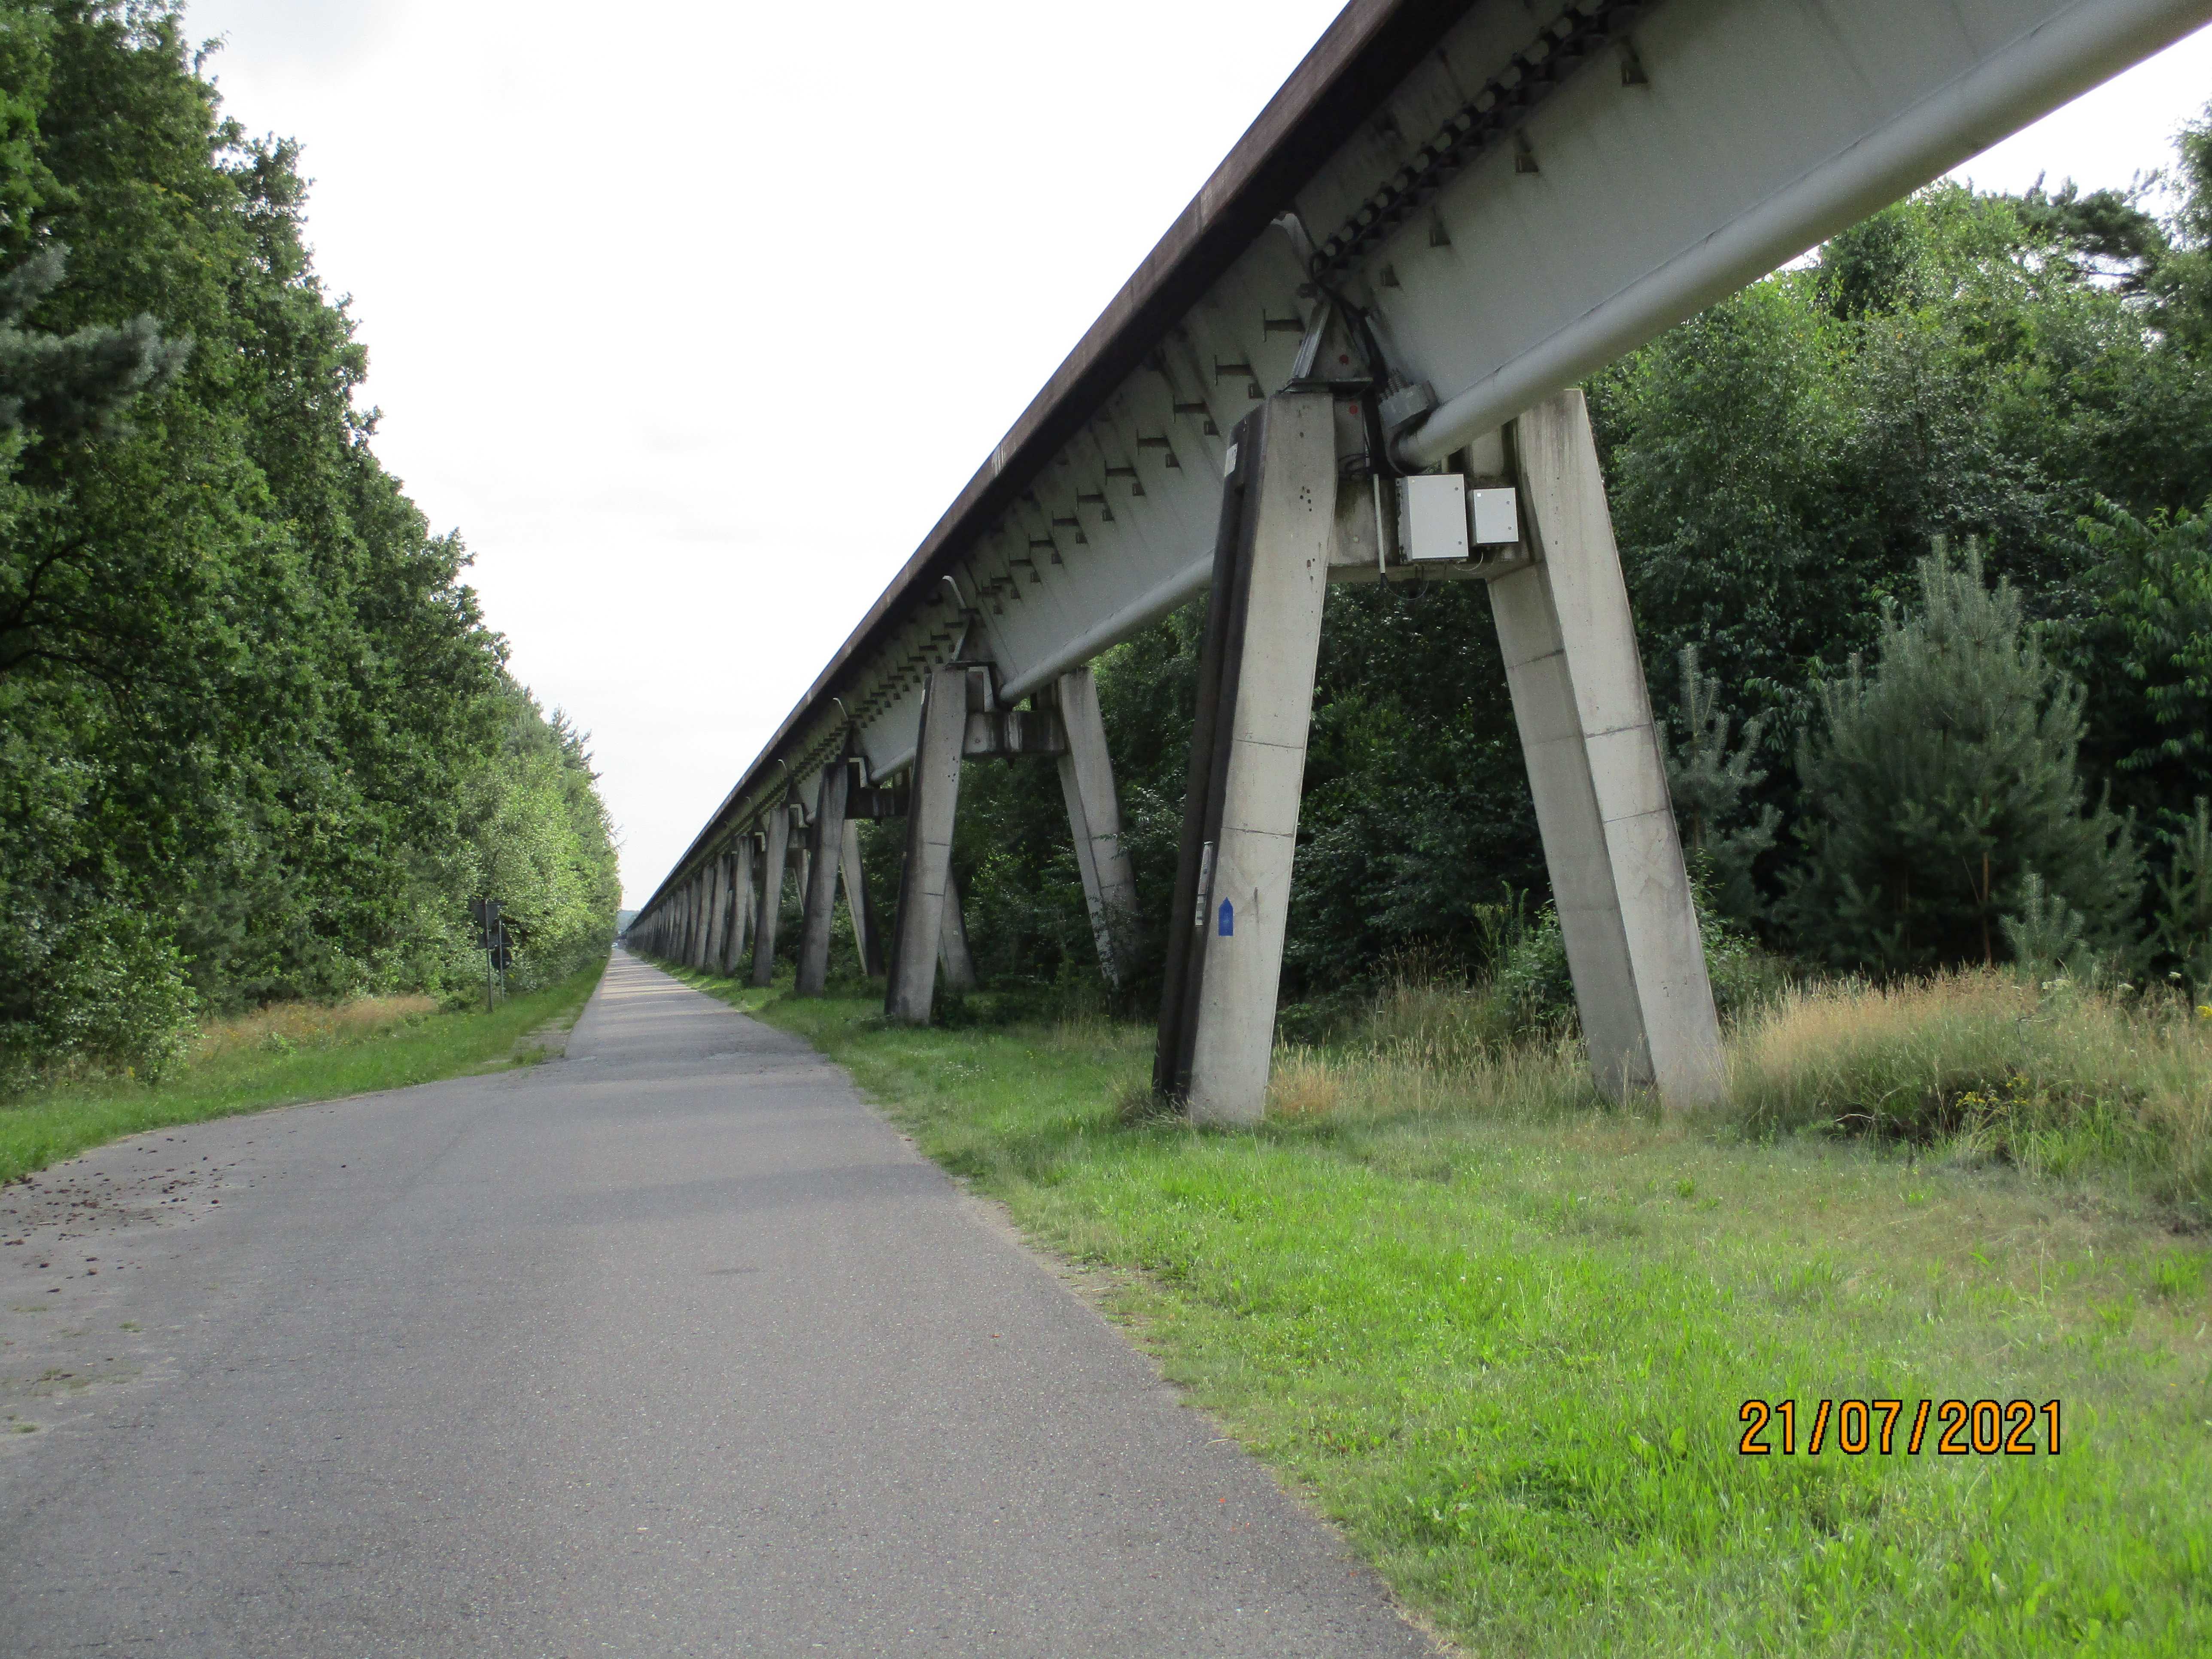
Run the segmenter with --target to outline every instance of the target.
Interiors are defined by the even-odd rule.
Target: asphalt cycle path
[[[1373,1577],[1073,1291],[860,1099],[848,1077],[804,1045],[618,952],[560,1060],[531,1068],[168,1131],[110,1145],[0,1195],[0,1654],[277,1656],[892,1655],[1103,1656],[1434,1655]]]

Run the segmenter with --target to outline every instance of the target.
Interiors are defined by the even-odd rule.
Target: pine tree
[[[1682,713],[1679,718],[1681,734],[1665,756],[1669,787],[1686,856],[1694,875],[1707,884],[1712,903],[1727,920],[1746,926],[1757,920],[1762,903],[1752,876],[1754,860],[1773,846],[1779,814],[1771,805],[1762,807],[1753,822],[1741,822],[1743,796],[1765,779],[1765,771],[1753,767],[1765,722],[1757,716],[1745,722],[1737,744],[1730,746],[1730,716],[1721,704],[1719,678],[1701,673],[1697,647],[1690,643],[1680,653]]]
[[[2092,951],[2127,949],[2141,875],[2130,828],[2102,805],[2087,811],[2076,764],[2083,702],[2081,687],[2049,662],[2025,625],[2019,598],[2008,585],[1985,582],[1978,546],[1970,540],[1964,563],[1954,562],[1941,538],[1918,568],[1919,605],[1908,615],[1886,605],[1872,672],[1854,657],[1845,675],[1819,686],[1823,721],[1798,754],[1808,812],[1798,830],[1808,861],[1790,878],[1784,913],[1802,950],[1840,965],[1892,971],[1996,960],[2010,951],[2001,918],[2022,913],[2031,871],[2042,878],[2036,902],[2079,913],[2083,939]]]
[[[2153,939],[2154,949],[2172,964],[2169,971],[2182,981],[2198,1001],[2212,1003],[2212,802],[2201,796],[2195,801],[2195,817],[2181,832],[2168,836],[2172,853],[2166,872],[2157,883],[2159,903]]]

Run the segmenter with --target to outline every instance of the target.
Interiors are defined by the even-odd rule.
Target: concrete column
[[[732,854],[731,918],[720,972],[732,977],[739,971],[752,913],[754,838],[750,831],[738,836]]]
[[[1092,671],[1087,666],[1059,677],[1056,689],[1058,707],[1069,747],[1056,763],[1103,973],[1110,983],[1120,984],[1135,908],[1135,890],[1129,862],[1121,848],[1119,805]]]
[[[1187,1103],[1194,1121],[1256,1122],[1264,1113],[1318,646],[1334,526],[1336,465],[1333,397],[1326,393],[1284,393],[1265,406],[1255,477],[1247,489],[1251,559],[1232,646],[1237,678],[1233,704],[1224,708],[1227,750],[1219,830],[1206,896],[1196,1027]]]
[[[697,878],[699,921],[695,938],[691,964],[696,970],[705,971],[713,962],[715,945],[715,929],[720,907],[720,860],[719,855],[710,860],[702,869]]]
[[[702,871],[704,902],[703,921],[696,965],[702,970],[710,969],[716,959],[719,947],[719,933],[723,907],[722,855],[716,854]]]
[[[863,975],[872,978],[884,974],[884,946],[865,883],[860,842],[860,823],[848,816],[844,823],[842,838],[841,870],[847,906],[855,937],[856,951]]]
[[[704,965],[707,970],[719,975],[722,972],[731,926],[731,853],[726,849],[715,856],[712,866],[713,874],[708,942]]]
[[[817,787],[817,807],[810,830],[807,878],[803,890],[802,932],[795,990],[798,995],[817,996],[825,989],[836,893],[843,850],[850,769],[842,756],[823,767]]]
[[[962,891],[957,876],[947,866],[938,959],[947,988],[958,994],[976,990],[979,981],[966,935]]]
[[[765,842],[761,870],[755,922],[750,983],[757,988],[771,984],[775,971],[775,950],[785,873],[787,866],[791,823],[789,811],[781,804],[765,814]]]
[[[938,667],[927,678],[909,792],[907,842],[894,938],[889,958],[885,1013],[891,1021],[925,1025],[932,1012],[940,938],[945,926],[945,899],[966,718],[967,680],[964,668]]]
[[[1532,564],[1492,580],[1490,595],[1589,1059],[1600,1085],[1614,1097],[1652,1087],[1668,1107],[1711,1101],[1723,1091],[1724,1074],[1715,1007],[1584,398],[1572,390],[1540,404],[1516,421],[1513,444]]]

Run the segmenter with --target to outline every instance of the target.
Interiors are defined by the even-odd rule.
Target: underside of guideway
[[[1547,402],[1603,363],[2208,20],[2209,0],[1353,0],[973,477],[726,798],[632,926],[645,947],[697,962],[769,963],[782,883],[811,870],[800,982],[816,985],[849,817],[906,816],[908,858],[887,959],[894,1015],[926,1018],[937,970],[963,971],[957,890],[945,859],[963,757],[1033,755],[1060,763],[1104,962],[1126,909],[1168,899],[1129,890],[1085,664],[1247,564],[1261,593],[1276,561],[1311,556],[1328,580],[1467,576],[1491,581],[1555,891],[1587,926],[1569,951],[1595,1065],[1620,1085],[1692,1096],[1706,1087],[1710,1002],[1677,892],[1680,858],[1648,746],[1650,720],[1593,461],[1577,459],[1574,410]],[[1233,976],[1243,991],[1171,990],[1163,1024],[1163,1087],[1202,1100],[1211,1091],[1169,1051],[1217,1052],[1189,1024],[1246,1031],[1229,1116],[1254,1112],[1274,1000],[1267,921],[1287,896],[1287,857],[1247,884],[1260,923],[1237,933],[1216,893],[1216,863],[1296,835],[1296,798],[1235,757],[1303,750],[1305,714],[1261,737],[1236,726],[1238,680],[1255,647],[1310,661],[1310,604],[1283,591],[1262,607],[1259,636],[1219,641],[1210,681],[1224,700],[1216,776],[1195,761],[1177,920],[1190,974]],[[1253,478],[1285,476],[1285,434],[1325,404],[1334,430],[1300,453],[1330,521],[1316,537],[1229,511]],[[1509,503],[1506,539],[1486,538],[1466,486]],[[1548,473],[1531,476],[1526,421],[1544,409]],[[1443,520],[1403,483],[1457,479]],[[1430,532],[1458,513],[1465,544],[1437,548]]]

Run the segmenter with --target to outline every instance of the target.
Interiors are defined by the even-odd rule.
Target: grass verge
[[[1003,1202],[1033,1239],[1115,1275],[1114,1309],[1194,1398],[1335,1520],[1412,1606],[1473,1651],[1558,1654],[1985,1655],[2212,1651],[2212,1255],[2167,1205],[2087,1179],[2061,1180],[1952,1149],[1769,1127],[1763,1139],[1598,1108],[1563,1049],[1446,1067],[1409,1051],[1288,1055],[1274,1119],[1254,1133],[1206,1133],[1119,1108],[1142,1094],[1150,1032],[1102,1022],[946,1030],[888,1029],[860,993],[805,1002],[732,994],[848,1068],[938,1161]],[[1920,1399],[2063,1401],[2061,1455],[1953,1456],[1902,1449]],[[1892,1455],[1808,1449],[1820,1400],[1906,1400]],[[1747,1399],[1796,1402],[1796,1455],[1741,1455],[1740,1406]],[[1817,1042],[1801,1019],[1796,1045],[1738,1052],[1761,1099],[1815,1065]]]
[[[338,1006],[282,1005],[209,1027],[191,1059],[158,1085],[106,1078],[64,1084],[0,1105],[0,1182],[13,1181],[94,1146],[135,1133],[273,1107],[398,1088],[536,1060],[544,1052],[529,1040],[541,1027],[573,1021],[599,980],[604,963],[542,991],[513,998],[491,1012],[440,1012],[422,998],[372,999]]]

